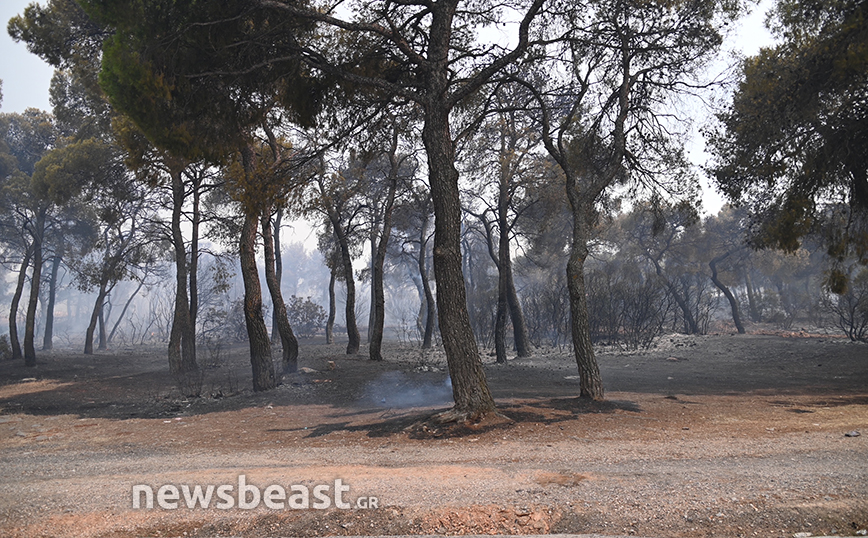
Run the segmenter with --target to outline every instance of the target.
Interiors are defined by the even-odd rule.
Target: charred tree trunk
[[[281,289],[282,275],[282,255],[280,233],[283,215],[283,209],[278,209],[271,224],[272,229],[275,263],[274,261],[275,272],[278,289]],[[278,313],[276,307],[272,313],[272,325],[271,342],[273,346],[282,340],[279,330],[275,330],[278,326]]]
[[[183,374],[197,370],[195,343],[195,332],[190,315],[190,303],[187,291],[187,269],[186,248],[181,228],[181,219],[185,195],[185,190],[182,175],[182,167],[177,167],[171,171],[172,187],[172,209],[171,232],[175,258],[176,278],[176,293],[173,317],[170,333],[168,352],[170,371],[174,374]]]
[[[333,333],[336,314],[336,302],[335,285],[337,278],[337,268],[330,268],[330,279],[328,288],[329,298],[329,309],[326,327],[326,343],[330,344],[334,343],[334,338]]]
[[[270,210],[266,210],[261,218],[265,257],[265,270],[266,282],[271,296],[273,307],[273,318],[276,322],[276,329],[272,327],[272,333],[278,333],[282,344],[282,368],[284,373],[295,373],[298,368],[298,341],[294,334],[287,316],[287,310],[280,287],[280,280],[276,271],[276,256],[275,249],[276,239],[272,233],[272,225],[270,215]]]
[[[101,319],[103,307],[108,291],[107,287],[108,281],[103,278],[100,283],[96,300],[91,313],[89,324],[86,330],[84,352],[84,354],[93,354],[94,350],[93,342],[96,329],[98,324],[102,325]]]
[[[107,349],[107,343],[106,326],[105,322],[106,318],[110,313],[111,307],[108,313],[106,313],[105,308],[105,302],[99,307],[98,326],[99,332],[98,349],[103,351]]]
[[[62,259],[58,253],[52,259],[51,275],[49,282],[49,290],[48,303],[46,309],[46,319],[43,340],[43,350],[49,350],[53,349],[53,336],[54,314],[56,300],[57,282],[60,264]]]
[[[745,334],[745,329],[741,321],[739,306],[737,301],[730,289],[719,280],[718,275],[717,264],[732,254],[729,252],[720,256],[713,258],[709,263],[712,273],[711,280],[715,285],[726,297],[730,305],[733,320],[739,334]]]
[[[756,301],[756,292],[753,286],[749,268],[745,268],[744,273],[746,292],[748,299],[749,310],[751,321],[758,323],[762,321],[762,316]]]
[[[586,288],[584,278],[584,264],[588,254],[589,229],[588,216],[593,214],[592,208],[585,207],[574,193],[569,197],[573,213],[573,234],[571,250],[567,265],[567,278],[570,303],[572,343],[580,378],[580,397],[598,401],[604,399],[604,390],[600,372],[591,341]]]
[[[10,345],[12,349],[12,360],[18,360],[24,357],[18,335],[17,324],[17,317],[18,309],[23,290],[27,277],[27,270],[30,265],[33,253],[34,245],[30,244],[25,252],[25,256],[21,263],[16,287],[10,307],[9,324],[9,329]]]
[[[41,282],[41,273],[43,262],[43,242],[47,209],[43,208],[38,211],[33,232],[33,267],[31,275],[31,285],[25,324],[24,347],[24,358],[25,366],[32,367],[36,366],[35,339],[35,322]]]
[[[432,102],[426,103],[423,139],[428,159],[430,183],[435,216],[434,265],[437,288],[437,306],[440,328],[453,387],[454,408],[443,420],[460,420],[481,416],[494,410],[495,404],[488,387],[467,308],[465,284],[460,246],[461,212],[454,146],[449,127],[448,109],[440,105],[437,97],[432,97]],[[447,88],[446,69],[437,69],[428,74],[431,89]],[[434,26],[451,23],[451,16],[440,14],[432,20],[432,35],[443,35]],[[443,95],[443,91],[434,91],[435,96]],[[437,47],[432,44],[431,51],[436,52]]]
[[[253,377],[253,385],[254,391],[261,391],[273,389],[277,385],[271,353],[270,341],[264,320],[263,311],[261,289],[255,255],[258,218],[254,215],[245,214],[240,239],[240,261],[245,293],[244,298],[244,313],[249,342],[250,355]]]
[[[345,312],[348,340],[346,354],[350,355],[357,354],[360,347],[361,339],[356,320],[355,309],[356,293],[352,263],[347,234],[340,222],[340,217],[334,209],[329,209],[329,214],[333,229],[340,248],[341,262],[347,294]]]
[[[194,342],[195,343],[196,326],[198,313],[198,273],[199,251],[199,242],[201,215],[200,207],[201,187],[201,174],[197,172],[194,176],[193,195],[193,201],[191,223],[191,235],[189,279],[189,292],[190,324]]]
[[[433,337],[436,320],[436,303],[431,289],[427,261],[428,229],[429,218],[426,210],[423,219],[420,236],[420,250],[418,260],[418,264],[424,297],[424,308],[426,308],[425,324],[422,345],[422,349],[430,349],[433,345]]]

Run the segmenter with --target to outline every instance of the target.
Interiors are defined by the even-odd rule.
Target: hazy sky
[[[0,21],[2,21],[2,36],[0,36],[0,78],[3,82],[3,100],[0,104],[0,112],[23,112],[28,106],[50,111],[48,91],[53,69],[35,55],[29,53],[24,44],[14,42],[6,30],[9,19],[18,14],[22,14],[25,8],[33,0],[0,0]]]

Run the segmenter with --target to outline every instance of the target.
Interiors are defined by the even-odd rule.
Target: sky
[[[10,18],[21,13],[34,0],[0,0],[0,20],[3,26],[0,38],[0,78],[3,82],[2,90],[3,98],[0,108],[0,112],[23,112],[28,106],[50,111],[48,90],[53,72],[52,68],[35,55],[29,53],[23,43],[14,43],[5,28]],[[759,6],[754,7],[753,12],[740,22],[740,26],[728,44],[728,49],[738,51],[745,55],[755,54],[760,47],[772,44],[771,36],[763,25],[765,14],[771,7],[773,0],[762,0]],[[719,210],[723,203],[712,187],[703,181],[703,200],[706,211],[713,214]],[[701,164],[707,156],[700,145],[690,151],[694,163]]]

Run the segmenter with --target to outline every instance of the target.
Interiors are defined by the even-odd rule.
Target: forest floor
[[[343,354],[342,346],[302,341],[300,364],[308,370],[287,377],[277,390],[253,394],[245,346],[200,350],[201,377],[202,398],[184,398],[169,373],[164,349],[117,349],[88,356],[60,350],[40,354],[36,369],[0,362],[0,537],[283,536],[425,534],[513,534],[592,533],[654,537],[751,536],[790,537],[797,533],[855,535],[868,528],[868,346],[839,338],[795,333],[663,337],[650,352],[600,351],[599,358],[608,398],[599,404],[575,399],[579,386],[572,357],[565,351],[539,349],[533,357],[496,365],[487,354],[485,369],[501,415],[461,428],[443,428],[425,420],[435,412],[449,407],[450,393],[442,350],[424,351],[410,345],[388,344],[383,363]],[[263,493],[269,485],[281,485],[289,494],[324,484],[333,503],[336,478],[350,487],[341,495],[353,508],[306,509],[238,508],[239,479]],[[219,510],[216,492],[208,508],[187,508],[183,493],[196,487],[229,485],[235,508]],[[134,485],[148,485],[157,495],[162,485],[173,485],[182,492],[175,502],[169,487],[159,499],[173,509],[133,505]],[[239,501],[254,503],[252,490]]]

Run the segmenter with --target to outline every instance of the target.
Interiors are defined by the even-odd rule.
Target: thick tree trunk
[[[727,258],[731,253],[726,254],[713,258],[709,263],[712,273],[711,280],[715,285],[725,296],[729,302],[733,320],[739,334],[745,334],[746,332],[741,320],[738,303],[730,289],[719,280],[718,275],[717,264]]]
[[[17,313],[27,276],[27,270],[30,265],[33,253],[34,246],[32,243],[26,250],[24,258],[21,263],[16,288],[10,305],[9,328],[10,345],[12,349],[12,359],[17,360],[22,359],[23,355],[18,335],[17,324]]]
[[[335,285],[337,278],[337,270],[333,267],[330,271],[330,279],[328,288],[329,298],[329,306],[328,317],[326,327],[326,343],[330,344],[334,343],[334,338],[333,333],[336,314],[336,302]]]
[[[573,234],[571,250],[567,265],[567,276],[571,318],[571,331],[573,347],[580,378],[580,397],[595,400],[604,400],[604,390],[601,376],[590,336],[589,317],[584,276],[584,264],[588,254],[588,242],[589,236],[587,229],[588,208],[570,198],[573,211]]]
[[[275,261],[274,263],[277,285],[279,290],[282,282],[282,255],[280,233],[283,215],[283,209],[281,208],[276,213],[272,225],[272,229]],[[272,312],[272,326],[271,341],[272,345],[276,345],[281,339],[280,331],[275,329],[278,327],[278,313],[275,307]]]
[[[261,391],[273,389],[277,384],[271,352],[270,341],[264,320],[262,303],[261,288],[256,261],[256,236],[258,220],[256,215],[246,214],[244,220],[240,240],[240,261],[245,293],[244,298],[244,314],[248,335],[253,378],[253,385],[254,391]]]
[[[294,334],[287,316],[287,310],[280,287],[280,282],[276,272],[276,257],[275,248],[276,240],[273,236],[270,215],[270,211],[266,210],[261,219],[265,256],[265,273],[267,286],[271,296],[276,327],[272,327],[272,333],[278,333],[282,344],[282,365],[284,373],[295,373],[298,368],[298,341]]]
[[[49,350],[53,349],[53,336],[54,314],[56,300],[57,282],[60,264],[62,257],[56,253],[52,260],[51,276],[49,282],[49,292],[48,303],[46,309],[46,317],[45,328],[43,338],[43,350]]]
[[[187,271],[186,248],[181,228],[181,219],[185,194],[181,168],[177,168],[171,171],[173,201],[171,225],[172,242],[174,249],[176,273],[176,292],[174,312],[170,333],[168,352],[170,371],[174,374],[181,374],[197,370],[195,343],[195,332],[190,315],[190,305],[187,289]]]
[[[459,420],[483,415],[495,409],[494,401],[489,390],[467,308],[465,284],[460,246],[461,212],[454,148],[449,126],[448,111],[438,104],[436,97],[426,106],[423,138],[428,160],[430,182],[435,215],[434,266],[437,285],[437,306],[440,328],[453,387],[454,409],[446,419],[454,418]],[[434,87],[446,87],[446,71],[438,70],[430,75]],[[443,25],[446,21],[435,19],[435,23]],[[432,28],[432,35],[436,35],[436,29]]]
[[[43,262],[43,242],[45,226],[46,209],[42,209],[37,213],[33,235],[33,259],[30,292],[25,323],[24,348],[24,358],[25,366],[36,367],[35,338],[35,329],[36,317],[41,281],[41,273]]]
[[[356,292],[353,273],[352,260],[349,249],[348,238],[340,222],[339,217],[333,210],[330,215],[334,232],[340,248],[342,269],[347,292],[345,312],[346,324],[348,339],[346,354],[350,355],[357,354],[360,348],[361,338],[357,325],[355,312]]]

